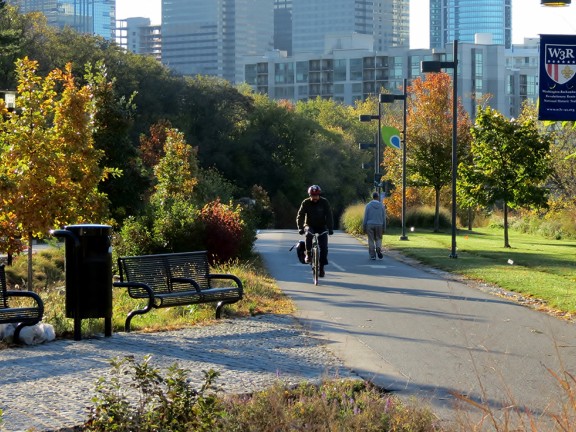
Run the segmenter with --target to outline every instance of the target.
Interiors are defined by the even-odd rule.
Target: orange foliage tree
[[[97,222],[105,215],[107,208],[107,198],[97,190],[98,185],[110,172],[98,166],[104,153],[93,146],[93,122],[97,107],[93,92],[98,80],[97,75],[93,75],[94,80],[83,86],[76,84],[70,63],[62,70],[56,69],[43,78],[36,74],[37,62],[24,58],[16,63],[18,82],[17,110],[0,116],[0,192],[2,196],[0,216],[0,227],[6,231],[1,233],[6,240],[2,245],[6,252],[19,252],[14,249],[15,242],[10,240],[22,236],[28,240],[28,280],[32,282],[32,239],[45,237],[50,229],[73,223],[89,221]]]
[[[450,76],[445,73],[427,74],[426,80],[416,78],[408,90],[410,97],[408,105],[407,124],[407,170],[410,174],[411,185],[433,188],[435,195],[435,217],[434,228],[436,232],[439,228],[440,193],[443,187],[451,183],[452,162],[452,103],[458,103],[457,129],[458,135],[458,160],[468,153],[471,140],[470,130],[472,125],[469,117],[461,103],[452,100],[452,84]]]

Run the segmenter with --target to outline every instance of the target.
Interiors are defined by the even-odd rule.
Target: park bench
[[[147,299],[147,305],[141,309],[135,309],[129,313],[125,322],[125,331],[129,332],[132,318],[137,315],[144,314],[155,308],[159,308],[206,303],[216,303],[216,319],[220,318],[223,305],[234,303],[242,299],[243,295],[243,285],[239,278],[230,274],[210,274],[208,255],[206,251],[118,257],[119,281],[113,283],[114,287],[122,287],[127,288],[129,296],[135,299]]]
[[[5,264],[0,264],[0,282],[1,286],[0,303],[0,324],[17,324],[13,336],[13,343],[20,343],[19,337],[21,329],[26,326],[32,326],[38,323],[42,320],[44,311],[44,305],[42,300],[38,294],[30,291],[26,291],[8,290],[6,281]],[[15,304],[11,301],[20,298],[32,299]]]

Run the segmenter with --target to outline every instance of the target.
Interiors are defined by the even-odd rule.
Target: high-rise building
[[[433,60],[453,61],[453,48],[449,43],[443,50],[394,48],[378,52],[359,47],[338,49],[320,54],[298,53],[290,57],[273,53],[269,56],[260,56],[247,59],[245,69],[245,82],[257,92],[267,94],[273,99],[308,100],[317,98],[330,99],[349,105],[384,91],[401,95],[404,79],[408,80],[409,86],[416,77],[422,77],[421,62]],[[483,101],[506,116],[517,116],[523,101],[537,97],[537,68],[526,68],[537,62],[536,46],[531,46],[528,52],[525,47],[515,46],[516,55],[499,44],[459,43],[458,54],[459,64],[457,80],[460,100],[471,117],[475,118],[478,102]],[[446,70],[452,77],[454,71]]]
[[[288,55],[292,55],[292,0],[274,0],[274,48],[282,51],[286,51]]]
[[[60,28],[69,27],[81,33],[96,35],[101,36],[108,40],[115,40],[115,30],[116,26],[115,17],[115,0],[8,0],[8,3],[18,6],[22,13],[34,12],[36,11],[44,13],[47,19],[49,25]]]
[[[184,75],[194,75],[198,74],[219,76],[233,82],[240,80],[244,73],[243,58],[252,55],[260,55],[273,48],[274,3],[270,0],[162,0],[162,62],[175,71]]]
[[[161,62],[161,49],[162,45],[161,32],[161,27],[158,25],[151,25],[150,18],[138,17],[132,17],[124,20],[119,20],[116,32],[116,40],[119,45],[125,49],[136,54],[147,55],[151,56]]]
[[[378,51],[394,47],[409,47],[409,0],[292,0],[292,48],[294,53],[312,52],[321,54],[325,49],[325,42],[328,37],[335,34],[351,34],[356,33],[368,35],[372,35],[374,39],[374,49]]]
[[[491,34],[493,43],[510,48],[512,44],[512,21],[511,0],[430,0],[430,47],[440,49],[455,40],[467,43],[475,43],[475,34]]]

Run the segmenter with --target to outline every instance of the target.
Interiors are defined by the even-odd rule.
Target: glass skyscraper
[[[274,3],[270,0],[162,0],[162,62],[175,71],[184,75],[209,75],[218,76],[235,83],[243,75],[243,57],[254,55],[262,55],[272,49],[274,32]]]
[[[467,43],[473,43],[477,33],[492,34],[492,43],[511,48],[512,42],[512,23],[511,0],[430,0],[430,47],[440,49],[455,39]]]
[[[9,0],[8,2],[19,7],[22,13],[34,12],[35,11],[42,12],[47,17],[47,21],[49,25],[60,28],[70,27],[79,32],[101,36],[108,40],[115,40],[115,29],[116,25],[115,18],[115,0]]]
[[[392,47],[409,47],[409,0],[292,0],[292,48],[294,53],[305,52],[323,52],[326,36],[336,34],[349,34],[356,33],[374,36],[374,49],[381,50]]]

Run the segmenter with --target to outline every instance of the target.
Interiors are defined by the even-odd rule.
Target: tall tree
[[[434,73],[427,76],[425,81],[417,77],[407,91],[411,95],[408,106],[407,134],[409,138],[409,151],[407,161],[407,169],[411,174],[412,181],[419,186],[430,187],[434,190],[435,198],[435,212],[434,231],[439,231],[440,194],[443,187],[450,184],[452,175],[451,157],[452,151],[452,103],[458,103],[457,127],[458,159],[467,153],[469,147],[471,122],[461,103],[452,100],[452,85],[450,76],[444,73]]]
[[[0,89],[13,89],[17,86],[16,73],[14,66],[17,59],[27,56],[34,58],[34,53],[41,52],[40,47],[44,42],[53,29],[48,26],[45,16],[41,12],[36,12],[24,15],[18,13],[17,7],[5,4],[0,9]]]
[[[462,193],[470,203],[486,206],[502,201],[504,208],[504,247],[510,248],[508,234],[508,208],[546,206],[548,191],[543,184],[550,173],[550,137],[546,134],[541,134],[534,119],[529,117],[509,120],[500,113],[489,107],[479,109],[472,132],[473,139],[471,147],[471,163],[460,165],[460,187]]]
[[[180,201],[192,201],[194,190],[198,182],[198,168],[195,149],[186,143],[183,134],[175,129],[166,129],[166,138],[163,151],[164,155],[153,169],[158,182],[155,187],[155,191],[151,198],[152,203],[158,207],[169,207]]]
[[[14,236],[20,234],[26,237],[28,242],[29,260],[28,281],[32,284],[32,239],[45,237],[49,229],[76,222],[100,220],[107,212],[107,199],[97,188],[98,184],[109,173],[98,166],[103,153],[93,147],[93,129],[96,103],[93,96],[92,85],[77,86],[69,64],[64,70],[56,69],[43,79],[36,74],[37,63],[26,58],[17,63],[18,88],[17,111],[9,114],[1,120],[0,129],[0,175],[3,198],[0,221],[11,216],[16,223]]]

